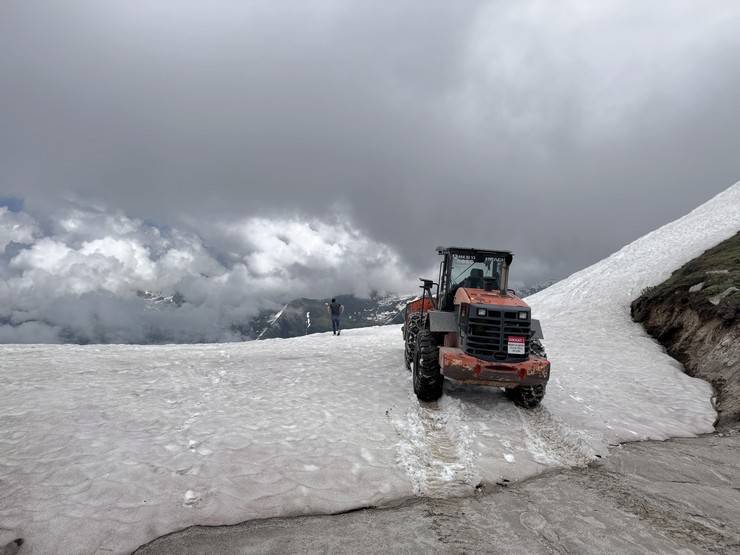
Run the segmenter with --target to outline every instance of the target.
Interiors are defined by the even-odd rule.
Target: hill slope
[[[702,378],[712,383],[718,395],[717,407],[720,425],[737,425],[740,421],[740,231],[732,237],[692,260],[673,273],[670,278],[657,286],[648,288],[632,305],[632,314],[636,321],[643,323],[648,332],[666,347],[669,354],[682,362],[690,375]]]

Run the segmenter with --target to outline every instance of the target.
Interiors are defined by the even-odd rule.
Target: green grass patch
[[[734,292],[725,296],[717,305],[710,301],[733,287],[740,289],[740,231],[732,237],[712,248],[675,271],[668,280],[656,286],[647,288],[632,306],[665,302],[687,304],[704,315],[718,316],[724,320],[734,321],[740,312],[740,290]],[[689,292],[689,288],[702,284],[698,291]]]

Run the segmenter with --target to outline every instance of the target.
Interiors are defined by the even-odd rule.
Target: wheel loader
[[[550,372],[550,365],[541,342],[542,330],[538,320],[532,319],[530,307],[508,287],[508,276],[513,257],[511,251],[506,251],[453,247],[437,247],[437,253],[442,256],[437,282],[421,278],[422,296],[406,305],[402,332],[405,343],[405,364],[413,373],[413,388],[418,399],[425,402],[437,400],[442,394],[444,378],[449,378],[459,382],[503,388],[507,396],[520,406],[534,409],[543,399]]]

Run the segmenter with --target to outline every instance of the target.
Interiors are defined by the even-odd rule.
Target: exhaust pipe
[[[511,264],[513,260],[513,256],[511,254],[507,254],[504,259],[504,263],[502,269],[501,275],[500,292],[502,296],[508,296],[508,281],[509,269]]]

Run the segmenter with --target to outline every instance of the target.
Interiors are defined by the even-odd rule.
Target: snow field
[[[241,344],[151,347],[93,346],[57,346],[3,347],[3,396],[10,401],[2,412],[0,479],[5,487],[0,502],[0,542],[11,535],[26,537],[33,552],[91,553],[101,549],[124,553],[159,535],[193,523],[214,524],[268,516],[334,511],[378,503],[396,496],[412,494],[404,472],[396,463],[396,439],[381,409],[384,392],[394,391],[405,400],[405,375],[397,365],[391,373],[379,358],[387,353],[376,348],[377,342],[397,343],[385,335],[364,330],[350,341],[327,334],[292,340],[271,340]]]
[[[608,443],[645,439],[660,439],[712,431],[715,414],[711,404],[712,390],[708,383],[683,375],[681,364],[673,359],[630,318],[629,305],[647,287],[661,283],[677,268],[737,232],[740,227],[740,182],[686,215],[640,238],[609,257],[528,298],[534,314],[542,319],[548,352],[555,370],[548,389],[547,408],[559,417],[593,434],[601,434]]]
[[[616,442],[711,432],[714,417],[708,384],[684,375],[677,364],[629,318],[629,303],[644,287],[661,282],[674,269],[740,229],[740,184],[735,185],[688,215],[636,241],[610,257],[529,298],[535,315],[543,321],[546,347],[554,368],[543,407],[529,412],[516,408],[497,390],[447,383],[440,402],[420,405],[411,394],[410,374],[403,368],[403,347],[399,325],[346,331],[339,338],[329,334],[237,344],[157,346],[0,346],[0,545],[18,536],[26,538],[26,553],[125,553],[155,537],[194,524],[229,524],[253,518],[346,510],[360,506],[388,504],[413,495],[463,495],[480,484],[520,479],[556,466],[584,464]]]

